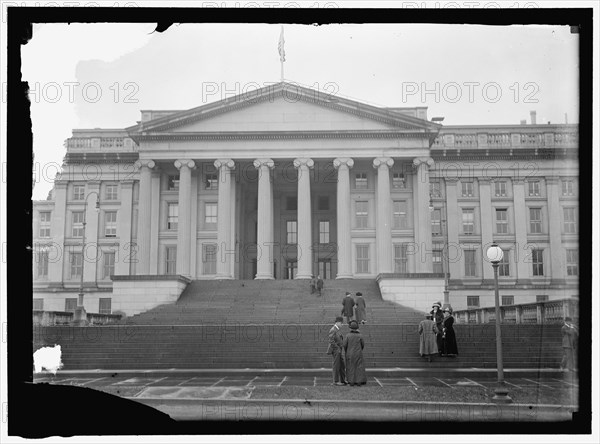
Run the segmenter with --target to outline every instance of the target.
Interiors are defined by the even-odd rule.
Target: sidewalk
[[[74,385],[103,391],[152,406],[178,420],[290,420],[437,421],[569,421],[573,412],[578,410],[578,382],[576,374],[562,373],[553,369],[505,369],[505,382],[514,403],[498,405],[491,401],[496,383],[496,372],[488,369],[392,369],[367,369],[368,383],[363,387],[331,386],[331,369],[285,369],[273,370],[251,369],[195,370],[191,369],[100,371],[59,371],[56,376],[46,373],[34,375],[34,383],[48,383],[62,385]]]

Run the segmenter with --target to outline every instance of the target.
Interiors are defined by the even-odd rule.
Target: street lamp
[[[445,201],[442,201],[443,207],[445,211],[443,213],[444,217],[442,220],[442,212],[440,212],[440,218],[442,234],[444,237],[444,242],[445,252],[443,252],[444,283],[444,292],[443,290],[444,300],[442,310],[447,308],[452,309],[451,305],[449,301],[449,248],[448,231],[446,223],[447,221],[447,209]],[[430,192],[429,208],[430,212],[433,212],[435,208],[434,208],[432,200],[432,196]]]
[[[497,368],[498,376],[497,387],[495,390],[495,394],[492,399],[493,402],[502,403],[513,403],[512,399],[508,395],[508,391],[505,384],[503,370],[502,345],[501,337],[500,314],[499,300],[498,277],[498,266],[503,257],[503,250],[494,242],[488,249],[486,253],[488,259],[492,264],[494,272],[495,294],[495,313],[496,335]]]
[[[78,298],[78,305],[75,310],[74,315],[74,325],[88,325],[87,316],[83,303],[84,295],[83,288],[84,270],[85,258],[86,236],[87,205],[87,200],[90,195],[95,194],[97,198],[96,201],[96,212],[99,213],[100,209],[99,194],[95,191],[91,191],[86,196],[84,201],[83,222],[83,232],[81,260],[82,260],[82,266]]]

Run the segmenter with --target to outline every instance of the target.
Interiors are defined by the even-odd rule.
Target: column
[[[274,163],[272,159],[256,159],[253,164],[258,170],[258,199],[257,220],[258,224],[257,241],[257,273],[255,279],[273,279],[273,267],[272,260],[273,236],[272,187],[271,183],[270,172],[274,167]]]
[[[531,257],[526,257],[529,253],[527,249],[527,222],[525,198],[525,185],[522,178],[513,178],[513,196],[515,220],[515,230],[516,252],[515,256],[517,268],[517,284],[530,284],[531,271]]]
[[[194,160],[176,160],[174,163],[175,167],[179,170],[178,221],[177,248],[177,258],[176,266],[177,274],[190,277],[191,228],[191,172],[195,167]]]
[[[388,157],[382,157],[373,159],[373,166],[377,171],[377,193],[376,197],[377,205],[377,214],[376,218],[377,222],[376,228],[377,260],[377,267],[378,273],[390,273],[393,271],[392,264],[392,248],[391,225],[391,202],[390,187],[389,168],[393,167],[394,161]]]
[[[232,279],[232,258],[234,249],[231,243],[231,227],[232,223],[231,204],[231,171],[235,169],[235,164],[233,160],[229,159],[217,159],[214,164],[218,172],[218,207],[217,211],[218,217],[217,250],[216,279]]]
[[[152,173],[151,178],[151,209],[150,230],[150,248],[149,271],[149,275],[158,275],[159,243],[159,231],[161,230],[160,217],[161,204],[160,199],[161,174],[157,166]]]
[[[145,275],[149,274],[150,240],[150,224],[147,222],[151,220],[151,169],[155,167],[155,162],[151,160],[137,160],[136,165],[140,170],[140,181],[139,192],[138,215],[137,248],[134,255],[132,252],[132,258],[137,259],[136,272],[137,275]]]
[[[549,223],[549,228],[551,271],[552,284],[565,284],[565,268],[562,261],[566,262],[565,251],[562,246],[562,232],[561,228],[562,212],[559,199],[560,194],[558,177],[548,176],[546,177]]]
[[[350,183],[349,170],[353,167],[354,163],[353,159],[349,158],[336,158],[333,162],[334,167],[338,170],[337,193],[337,211],[336,215],[337,221],[337,253],[338,267],[336,279],[349,278],[353,278],[351,261],[352,257],[351,228],[351,212]]]
[[[429,157],[414,158],[413,164],[416,169],[415,178],[413,182],[416,186],[415,191],[415,211],[418,216],[418,223],[419,228],[416,232],[416,239],[419,255],[416,264],[416,273],[433,273],[433,267],[432,254],[431,217],[429,207],[429,167],[433,165],[433,159]]]
[[[96,206],[96,201],[100,199],[100,181],[87,181],[86,192],[85,198],[87,203],[85,218],[86,225],[84,230],[85,240],[83,263],[83,276],[84,286],[96,286],[97,274],[97,269],[99,265],[101,254],[98,247],[98,239],[99,217],[104,217],[104,211],[97,211]]]
[[[462,253],[459,242],[459,215],[457,199],[457,181],[450,178],[445,179],[446,189],[447,230],[448,242],[448,248],[447,252],[449,265],[449,279],[460,280],[462,275],[460,264],[460,260]]]
[[[493,214],[494,210],[491,203],[491,184],[489,178],[479,178],[478,181],[479,185],[481,233],[482,249],[482,258],[483,280],[491,282],[494,280],[493,268],[487,260],[486,252],[493,242],[493,236],[495,215]]]
[[[125,180],[120,183],[120,197],[121,206],[117,217],[118,223],[119,251],[115,258],[115,275],[130,275],[130,263],[129,256],[131,244],[131,227],[132,219],[133,197],[133,180]]]
[[[55,201],[51,216],[51,236],[53,240],[48,252],[48,277],[50,286],[62,287],[63,279],[63,265],[67,255],[64,243],[66,219],[67,181],[55,181],[54,188],[54,197]]]
[[[310,179],[310,171],[314,166],[314,161],[309,158],[298,158],[293,161],[294,167],[298,170],[297,221],[297,227],[298,233],[297,244],[297,260],[298,262],[297,279],[308,279],[312,278],[312,217]]]

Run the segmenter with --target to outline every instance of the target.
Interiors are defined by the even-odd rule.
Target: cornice
[[[513,149],[430,149],[430,156],[437,162],[442,161],[461,161],[484,160],[503,160],[510,161],[515,159],[526,160],[551,160],[567,158],[578,159],[578,149],[552,148],[537,149],[529,148],[518,148]]]

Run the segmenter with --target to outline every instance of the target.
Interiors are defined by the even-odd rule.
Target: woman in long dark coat
[[[358,322],[352,320],[349,325],[350,327],[350,333],[344,338],[343,345],[346,355],[346,382],[352,386],[355,385],[364,385],[367,381],[362,351],[364,347],[364,341],[358,329]]]
[[[438,352],[441,357],[443,350],[443,339],[442,337],[443,333],[442,331],[443,325],[442,325],[444,317],[441,307],[441,302],[436,302],[432,305],[432,309],[430,312],[432,318],[436,325],[437,331],[436,337]]]
[[[366,303],[360,292],[357,292],[355,302],[355,311],[356,321],[360,324],[366,324]]]
[[[452,313],[450,309],[446,308],[444,311],[444,319],[442,325],[443,349],[443,355],[446,356],[455,357],[458,353],[456,338],[455,332],[453,328],[454,319]]]

